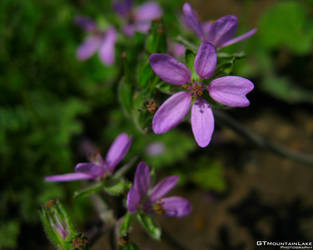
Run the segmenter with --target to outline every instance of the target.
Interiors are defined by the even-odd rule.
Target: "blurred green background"
[[[230,131],[218,126],[212,145],[207,149],[199,149],[194,142],[188,125],[183,125],[164,135],[142,134],[131,120],[121,109],[117,95],[118,85],[117,79],[121,62],[121,55],[125,48],[119,44],[116,53],[118,67],[104,67],[96,55],[86,62],[78,62],[74,53],[84,37],[84,32],[74,25],[73,19],[78,15],[90,16],[100,23],[110,20],[112,14],[110,1],[67,0],[39,1],[1,0],[0,5],[0,160],[1,164],[0,229],[0,249],[47,249],[48,243],[40,226],[38,212],[39,206],[51,199],[59,199],[63,201],[83,232],[88,226],[88,221],[93,218],[92,208],[88,200],[72,200],[72,192],[82,185],[78,183],[55,184],[43,182],[44,176],[71,172],[78,161],[86,161],[86,145],[93,145],[104,154],[115,137],[122,131],[134,135],[134,141],[126,160],[136,155],[157,168],[162,168],[161,174],[175,173],[181,176],[181,192],[192,200],[195,211],[191,219],[197,233],[205,239],[209,233],[216,236],[209,242],[190,249],[250,249],[255,238],[268,236],[257,231],[254,226],[240,221],[241,204],[248,211],[265,210],[277,206],[295,219],[295,224],[285,225],[286,232],[279,235],[285,239],[293,235],[299,240],[312,239],[313,232],[312,225],[312,167],[297,165],[292,162],[259,153]],[[234,73],[255,81],[256,89],[250,97],[252,106],[244,110],[236,110],[231,113],[249,127],[273,140],[277,140],[298,151],[312,153],[313,121],[312,115],[313,93],[312,81],[313,63],[313,2],[309,0],[297,1],[249,0],[195,0],[190,2],[203,21],[215,19],[226,14],[236,14],[240,19],[238,35],[256,26],[259,31],[253,38],[225,49],[226,53],[244,49],[248,57],[235,64]],[[219,208],[235,194],[237,180],[252,180],[251,171],[256,174],[255,178],[271,179],[277,177],[267,188],[260,185],[255,189],[248,184],[240,188],[250,193],[240,196],[232,209],[237,218],[240,229],[242,242],[224,239],[239,231],[235,226],[215,223],[209,231],[204,231],[201,218],[208,213],[207,209],[197,210],[200,200],[209,201],[208,209],[213,202]],[[159,1],[165,12],[164,19],[172,38],[179,33],[178,14],[184,1]],[[149,156],[146,150],[152,142],[164,145],[164,152],[157,156]],[[265,216],[257,230],[270,230],[269,235],[274,235],[275,227],[263,225],[266,218],[285,219],[278,214]],[[287,187],[292,175],[293,185],[300,185],[294,196],[287,198],[290,191]],[[140,50],[144,43],[144,36],[136,36],[135,41],[129,44]],[[280,180],[278,176],[281,171],[286,171],[286,179]],[[284,197],[280,204],[272,203],[275,197]],[[301,224],[303,213],[310,225]],[[272,197],[271,189],[281,191]],[[253,192],[263,192],[265,199]],[[274,198],[268,202],[267,197]]]

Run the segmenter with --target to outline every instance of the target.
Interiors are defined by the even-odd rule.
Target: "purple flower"
[[[150,186],[150,174],[148,165],[142,161],[138,165],[135,175],[134,184],[129,191],[127,199],[127,206],[128,210],[131,214],[135,213],[139,210],[142,210],[147,213],[153,213],[162,214],[166,216],[173,217],[182,217],[187,215],[191,212],[192,208],[189,202],[185,198],[175,196],[163,198],[178,182],[178,176],[172,176],[162,179],[148,194],[148,190]]]
[[[115,45],[117,37],[117,32],[113,27],[109,27],[106,31],[101,31],[95,23],[91,20],[87,18],[83,17],[77,17],[75,20],[76,24],[86,31],[88,35],[83,42],[79,47],[76,54],[78,60],[85,60],[89,58],[98,51],[100,59],[104,65],[112,65],[115,60]]]
[[[124,33],[128,36],[133,36],[136,31],[143,33],[148,33],[152,20],[159,19],[162,15],[162,10],[159,5],[155,2],[147,2],[138,7],[133,10],[133,0],[117,0],[113,3],[113,7],[116,13],[126,20],[126,24],[123,28]]]
[[[80,180],[90,179],[95,180],[99,180],[103,178],[108,175],[112,175],[117,164],[124,158],[128,151],[130,147],[133,138],[129,136],[125,133],[121,133],[115,140],[111,146],[106,156],[105,161],[98,153],[95,158],[92,162],[82,163],[78,163],[75,168],[75,173],[63,174],[64,175],[49,176],[44,179],[47,181],[62,182]]]
[[[206,89],[213,100],[231,107],[245,107],[250,104],[246,96],[254,87],[252,82],[244,78],[236,76],[227,76],[216,79],[211,82],[208,87],[204,86],[201,82],[194,82],[191,78],[191,72],[186,66],[167,54],[154,54],[150,56],[150,64],[155,73],[164,81],[171,84],[182,86],[185,90],[177,93],[168,98],[158,109],[153,118],[152,125],[153,131],[157,134],[165,133],[180,123],[189,111],[191,105],[193,101],[191,112],[191,120],[192,130],[197,144],[201,147],[205,147],[210,143],[214,127],[214,119],[212,109],[205,99],[202,98],[203,93]],[[207,79],[213,75],[217,61],[217,57],[215,48],[210,42],[203,42],[200,47],[196,56],[194,64],[195,71],[199,75],[201,79]]]
[[[206,41],[210,42],[217,48],[222,48],[227,46],[241,41],[246,39],[250,37],[256,33],[257,29],[253,29],[246,33],[240,36],[233,38],[237,30],[238,20],[236,16],[230,15],[225,16],[220,18],[214,22],[206,22],[202,24],[199,21],[196,14],[191,7],[189,3],[185,3],[183,7],[183,13],[184,21],[188,28],[192,30],[202,41]]]
[[[184,45],[181,44],[176,42],[170,41],[169,44],[169,53],[175,57],[178,58],[183,57],[185,54],[185,49]]]

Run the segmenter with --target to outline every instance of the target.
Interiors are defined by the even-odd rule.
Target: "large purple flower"
[[[88,34],[84,41],[77,50],[77,59],[81,60],[85,60],[89,58],[98,51],[100,59],[104,65],[112,65],[115,60],[115,45],[117,37],[117,32],[112,26],[105,31],[101,31],[95,23],[91,20],[87,18],[83,17],[77,17],[75,20],[76,24],[80,26]]]
[[[123,29],[124,33],[128,36],[133,36],[136,31],[143,33],[147,33],[150,27],[152,20],[159,19],[162,15],[162,10],[159,5],[155,2],[147,2],[138,7],[133,9],[133,0],[117,0],[113,3],[113,7],[118,15],[119,14],[122,18],[126,20],[126,23]]]
[[[240,36],[233,38],[237,30],[238,24],[238,20],[236,16],[230,15],[225,16],[220,18],[214,22],[206,22],[202,24],[199,21],[196,14],[188,3],[185,3],[183,7],[183,15],[184,21],[188,28],[189,28],[203,41],[207,41],[212,43],[217,48],[222,48],[229,45],[239,42],[250,37],[256,33],[257,29],[253,29],[246,33]]]
[[[162,214],[171,217],[182,217],[187,215],[191,212],[192,208],[189,202],[185,198],[175,196],[163,198],[178,182],[178,176],[171,176],[163,179],[148,193],[150,185],[150,174],[148,165],[142,161],[138,165],[135,175],[134,184],[129,191],[127,199],[127,206],[128,210],[131,214],[135,213],[139,210],[142,210],[147,213],[153,213]]]
[[[227,76],[215,79],[206,87],[200,82],[194,82],[191,78],[191,72],[186,66],[167,54],[154,54],[150,56],[150,64],[155,73],[164,81],[171,84],[182,86],[185,90],[177,93],[168,98],[158,109],[153,118],[152,125],[153,131],[157,134],[165,133],[180,123],[187,114],[192,103],[191,116],[191,120],[192,130],[197,144],[201,147],[206,147],[210,142],[214,128],[214,119],[212,110],[209,104],[202,97],[204,90],[208,91],[211,98],[218,102],[231,107],[244,107],[250,104],[246,96],[254,87],[252,82],[244,78],[236,76]],[[215,47],[210,42],[203,42],[200,47],[196,56],[194,64],[194,69],[201,79],[207,79],[212,76],[215,70],[217,59]]]
[[[105,161],[98,153],[95,158],[92,162],[82,163],[78,163],[75,168],[75,172],[67,174],[53,176],[49,176],[45,178],[46,181],[63,182],[70,181],[83,180],[88,179],[99,180],[108,175],[110,175],[113,173],[116,166],[126,155],[130,147],[133,138],[129,136],[125,133],[121,133],[115,140],[111,146],[106,156]]]

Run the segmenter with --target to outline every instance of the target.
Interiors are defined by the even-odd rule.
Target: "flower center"
[[[165,211],[163,207],[162,206],[161,202],[157,202],[157,203],[153,205],[153,208],[156,213],[161,215],[165,213]]]
[[[190,93],[192,101],[193,100],[197,100],[198,97],[203,95],[203,91],[204,89],[201,83],[197,82],[198,83],[193,83],[189,85],[187,84],[183,85],[183,88],[187,90]]]

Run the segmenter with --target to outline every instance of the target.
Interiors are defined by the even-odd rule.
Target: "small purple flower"
[[[178,182],[178,176],[172,176],[162,179],[148,194],[148,190],[150,186],[150,173],[148,165],[142,161],[138,165],[135,175],[134,184],[129,191],[127,199],[127,206],[128,210],[131,214],[135,213],[140,209],[147,213],[155,213],[160,214],[171,217],[182,217],[186,216],[191,213],[192,208],[189,202],[185,198],[175,196],[163,198]]]
[[[99,180],[103,178],[108,175],[112,175],[117,164],[124,158],[128,151],[130,147],[133,138],[129,136],[125,133],[121,133],[115,140],[111,146],[106,156],[105,161],[98,153],[95,158],[92,162],[82,163],[78,163],[75,168],[75,173],[63,174],[64,175],[49,176],[44,179],[47,181],[62,182],[71,181],[91,179],[94,180]]]
[[[165,147],[163,143],[161,142],[155,142],[150,144],[149,144],[146,149],[147,155],[152,156],[158,156],[164,153],[165,149]]]
[[[82,28],[82,29],[88,33],[87,37],[79,47],[76,55],[78,60],[85,60],[89,58],[98,51],[100,59],[102,63],[109,66],[113,64],[115,60],[115,45],[117,37],[117,32],[113,27],[109,27],[106,31],[101,31],[97,25],[91,20],[87,18],[83,17],[77,17],[75,20],[76,24]]]
[[[169,44],[169,53],[175,57],[178,58],[183,57],[185,54],[185,49],[184,45],[181,44],[176,42],[170,41]]]
[[[155,73],[164,81],[171,84],[182,86],[185,90],[177,93],[168,98],[158,109],[153,118],[152,125],[153,131],[157,134],[162,134],[167,132],[171,129],[179,124],[188,113],[191,105],[193,101],[191,112],[191,120],[192,130],[197,144],[201,147],[205,147],[210,143],[214,127],[214,119],[212,109],[205,99],[201,97],[204,91],[208,91],[212,99],[218,102],[231,107],[247,107],[250,103],[246,96],[254,87],[252,82],[244,78],[236,76],[227,76],[215,79],[210,83],[208,87],[204,86],[201,82],[195,82],[191,78],[191,72],[186,66],[167,54],[154,54],[150,56],[150,64]],[[212,76],[216,68],[217,58],[215,47],[210,42],[203,42],[200,47],[196,56],[194,64],[195,71],[199,75],[201,79],[207,79]]]
[[[225,16],[220,18],[214,22],[206,22],[202,24],[199,21],[196,14],[191,7],[189,3],[185,3],[183,7],[183,13],[184,21],[188,28],[192,30],[203,42],[206,41],[211,42],[215,47],[219,49],[241,41],[246,39],[250,37],[256,33],[257,29],[253,29],[246,33],[240,36],[233,38],[237,30],[238,24],[238,20],[236,16],[230,15]]]
[[[133,10],[133,0],[117,0],[113,3],[113,7],[116,13],[126,20],[126,24],[123,28],[124,33],[128,36],[133,36],[136,31],[143,33],[148,33],[152,20],[159,19],[162,15],[162,10],[157,2],[147,2],[138,7]]]

